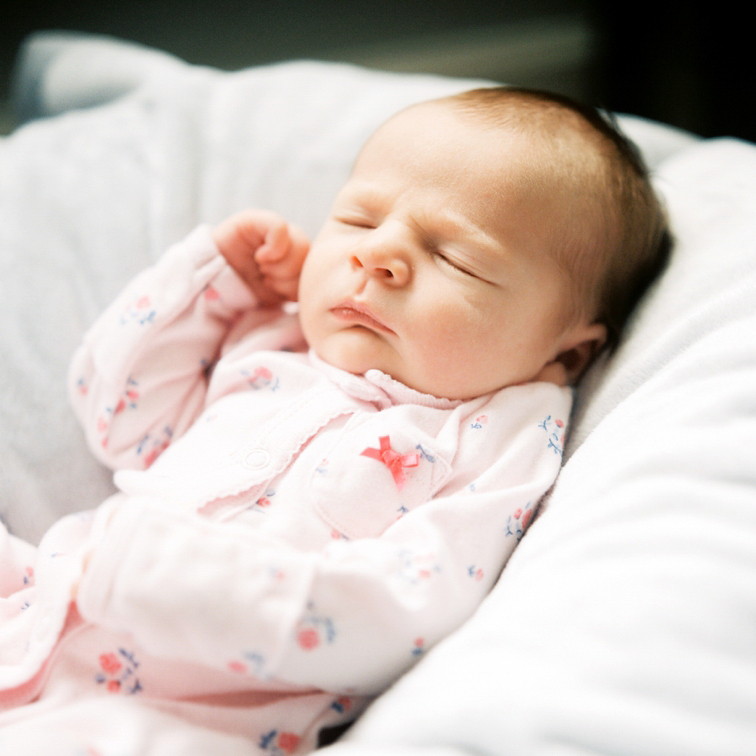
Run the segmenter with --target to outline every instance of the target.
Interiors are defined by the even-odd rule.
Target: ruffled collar
[[[310,362],[330,378],[337,385],[348,394],[357,399],[375,404],[381,409],[400,404],[412,404],[440,409],[453,409],[463,404],[465,400],[454,400],[438,397],[415,390],[396,380],[389,375],[377,369],[368,370],[364,375],[357,375],[333,366],[323,361],[312,349],[308,352]]]

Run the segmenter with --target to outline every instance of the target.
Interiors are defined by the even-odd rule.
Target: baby
[[[73,404],[96,454],[115,469],[119,491],[94,512],[65,517],[48,532],[37,551],[5,533],[0,549],[3,618],[0,631],[0,751],[17,754],[56,753],[294,754],[314,749],[320,729],[352,720],[364,705],[474,611],[492,585],[558,473],[574,383],[604,345],[613,345],[634,303],[662,266],[669,245],[663,214],[635,152],[601,116],[557,96],[496,87],[414,106],[389,119],[367,142],[314,243],[271,211],[245,210],[212,229],[202,226],[131,283],[88,333],[71,366]]]

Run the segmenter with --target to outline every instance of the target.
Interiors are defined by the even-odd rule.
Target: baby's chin
[[[365,355],[358,355],[353,352],[349,353],[337,352],[326,350],[321,351],[314,349],[317,356],[329,365],[353,374],[363,376],[371,370],[379,371],[400,384],[421,394],[440,399],[459,399],[472,397],[464,397],[448,396],[433,382],[418,380],[394,364],[388,364],[384,360],[371,359]]]
[[[378,370],[389,375],[396,380],[400,380],[384,360],[378,359],[374,356],[362,352],[358,350],[350,350],[341,346],[337,348],[322,348],[314,347],[314,351],[322,361],[341,370],[357,375],[364,375],[371,370]]]
[[[373,368],[392,375],[400,366],[396,353],[380,336],[364,328],[355,327],[343,330],[320,339],[311,339],[308,343],[322,361],[352,374],[362,375]]]
[[[471,379],[476,372],[467,370],[460,372],[430,370],[404,359],[398,351],[379,336],[364,329],[347,329],[310,345],[320,359],[332,366],[356,375],[364,375],[371,370],[377,370],[414,391],[440,399],[467,400],[482,396],[503,387],[490,382]]]

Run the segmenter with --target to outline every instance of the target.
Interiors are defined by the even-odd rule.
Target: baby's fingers
[[[258,265],[262,266],[276,263],[284,259],[289,252],[290,246],[290,239],[288,225],[282,219],[281,222],[272,223],[266,231],[262,242],[255,252],[255,259]]]
[[[306,235],[299,229],[289,225],[282,236],[276,234],[271,244],[260,248],[255,256],[256,261],[264,281],[272,290],[286,299],[292,300],[296,299],[299,278],[304,261],[309,249],[309,241]]]

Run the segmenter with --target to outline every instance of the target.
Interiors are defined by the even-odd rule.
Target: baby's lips
[[[367,307],[358,303],[350,301],[345,301],[332,308],[331,311],[335,316],[343,320],[350,321],[386,333],[393,333],[395,332],[384,323]]]

